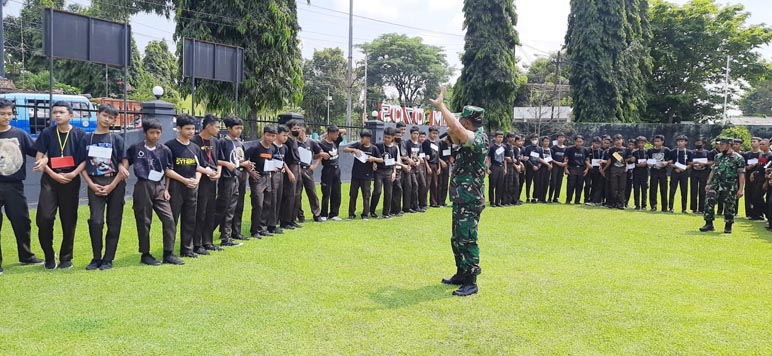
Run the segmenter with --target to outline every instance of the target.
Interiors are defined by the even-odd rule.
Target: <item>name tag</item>
[[[388,167],[390,166],[394,166],[395,164],[395,159],[393,158],[389,158],[384,161],[384,165]]]
[[[628,164],[627,167],[629,169],[633,169],[635,168],[635,164]]]
[[[265,160],[264,162],[263,172],[273,172],[275,167],[274,164],[273,160]]]
[[[160,180],[163,179],[164,175],[162,172],[154,170],[151,170],[148,175],[148,180],[156,182],[162,181]]]
[[[554,160],[549,156],[545,157],[544,160],[548,163],[552,162]]]
[[[420,149],[421,148],[416,147],[412,147],[411,150],[412,153],[418,153]]]
[[[445,151],[444,149],[442,153],[443,155],[444,156],[450,156],[451,154],[451,150],[449,149],[445,149]]]
[[[439,149],[437,145],[432,143],[433,144],[430,144],[431,149],[434,151],[439,151]]]
[[[600,165],[600,161],[602,160],[598,159],[592,159],[591,161],[591,165],[594,167],[599,167]]]
[[[533,151],[530,153],[530,157],[535,158],[539,158],[540,156],[538,152],[534,151]]]
[[[109,159],[112,157],[112,148],[103,147],[95,145],[89,145],[88,148],[88,157],[98,158]]]
[[[618,161],[622,161],[623,159],[623,158],[618,152],[614,152],[612,156]]]
[[[657,160],[655,159],[649,159],[646,161],[647,165],[648,165],[652,166],[657,165]]]
[[[504,153],[505,149],[503,147],[499,147],[495,152],[496,155],[500,155]]]
[[[694,157],[693,162],[697,163],[706,164],[708,163],[708,159],[706,158],[695,158]]]
[[[687,168],[687,166],[683,164],[679,163],[675,163],[675,167],[681,170],[686,170]]]
[[[281,160],[273,160],[275,168],[280,170],[284,168],[284,164],[285,162]]]
[[[420,153],[419,156],[419,158],[425,158],[426,156],[426,154],[424,153]]]
[[[747,164],[750,165],[754,165],[759,163],[759,160],[754,158],[755,159],[749,159]]]
[[[74,168],[75,166],[74,160],[73,156],[65,156],[61,157],[54,157],[50,158],[51,168],[56,169]]]

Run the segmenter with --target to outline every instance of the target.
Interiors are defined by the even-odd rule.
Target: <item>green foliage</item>
[[[750,13],[746,12],[743,5],[720,5],[714,0],[693,0],[682,6],[660,0],[655,0],[650,10],[650,24],[653,35],[650,47],[653,60],[653,76],[648,89],[649,100],[646,116],[646,121],[659,122],[702,121],[720,116],[719,109],[723,101],[723,85],[727,56],[731,56],[730,66],[733,84],[742,85],[743,79],[753,83],[766,76],[769,68],[760,60],[760,54],[755,50],[772,41],[772,27],[763,24],[753,25],[748,24]]]
[[[347,61],[341,48],[327,48],[314,52],[312,59],[305,61],[303,67],[304,77],[303,100],[302,104],[306,118],[312,121],[326,122],[327,114],[327,102],[328,88],[332,101],[330,105],[330,121],[339,124],[345,123],[346,105],[346,75]]]
[[[48,91],[50,83],[50,75],[48,71],[43,71],[37,73],[27,72],[23,72],[16,80],[15,84],[18,89],[42,92]],[[63,94],[78,94],[82,93],[81,89],[61,82],[55,81],[54,85],[54,89],[61,90]]]
[[[485,124],[488,131],[507,130],[511,127],[513,107],[518,89],[518,80],[519,72],[516,66],[515,48],[519,41],[518,35],[515,29],[517,17],[513,0],[465,0],[463,8],[465,18],[464,25],[466,29],[464,53],[461,58],[463,69],[460,77],[455,86],[452,107],[457,112],[465,105],[474,105],[486,108]]]
[[[772,80],[766,80],[755,85],[753,89],[745,93],[740,102],[740,107],[745,116],[759,116],[768,117],[772,116]]]
[[[142,62],[142,67],[147,79],[142,81],[139,87],[135,91],[148,98],[142,100],[151,100],[154,98],[152,94],[152,87],[158,85],[164,88],[164,95],[163,100],[179,105],[182,101],[181,95],[179,91],[177,76],[178,76],[178,63],[176,57],[169,50],[168,46],[165,41],[151,41],[146,45]]]
[[[421,106],[426,98],[436,94],[440,84],[446,83],[451,73],[444,53],[441,47],[424,44],[420,37],[409,37],[403,34],[390,33],[381,35],[371,42],[360,45],[362,49],[366,54],[368,59],[368,82],[378,86],[391,86],[397,90],[399,103],[404,106]]]
[[[752,136],[747,127],[745,126],[731,126],[722,130],[718,137],[727,137],[731,138],[738,139],[738,138],[743,140],[742,146],[744,151],[750,151],[751,147],[750,143]]]

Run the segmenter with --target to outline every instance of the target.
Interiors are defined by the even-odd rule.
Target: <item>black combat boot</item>
[[[733,233],[732,232],[732,228],[733,222],[726,222],[725,224],[724,233],[729,234]]]
[[[476,284],[476,275],[471,274],[465,276],[462,286],[457,290],[453,292],[453,295],[465,297],[474,294],[478,293],[478,288]]]
[[[706,224],[699,229],[702,232],[715,231],[715,229],[712,221],[707,221],[706,219]]]
[[[456,274],[449,278],[445,278],[441,280],[443,284],[456,285],[462,285],[463,281],[462,272],[460,268],[457,268],[457,270]]]

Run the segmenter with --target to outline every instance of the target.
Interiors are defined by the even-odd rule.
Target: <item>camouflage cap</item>
[[[735,141],[734,140],[733,138],[725,137],[719,137],[717,138],[716,139],[717,143],[722,144],[731,144]]]
[[[473,124],[478,127],[482,126],[485,109],[479,107],[473,106],[465,106],[462,113],[460,114],[459,118],[466,118],[472,121]]]

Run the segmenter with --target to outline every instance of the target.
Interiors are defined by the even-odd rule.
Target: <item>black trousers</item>
[[[504,200],[505,193],[504,170],[504,166],[491,165],[490,169],[491,173],[489,177],[489,182],[488,193],[490,204],[493,205],[503,204]]]
[[[519,180],[518,191],[516,192],[517,200],[518,201],[520,201],[522,195],[522,191],[525,184],[527,167],[524,164],[523,168],[524,166],[523,172],[518,173]]]
[[[647,206],[648,182],[649,178],[645,167],[642,171],[638,172],[638,168],[633,174],[633,187],[634,203],[635,207],[645,209]]]
[[[536,173],[534,180],[536,184],[535,189],[536,199],[543,202],[547,200],[547,196],[549,187],[550,171],[547,166],[542,166]]]
[[[195,248],[213,244],[213,236],[216,225],[216,216],[217,188],[218,182],[212,181],[207,177],[202,177],[198,186],[195,228],[193,236],[193,244]]]
[[[450,162],[445,162],[446,164],[444,168],[442,166],[440,169],[440,174],[438,180],[438,186],[439,184],[438,193],[438,203],[443,206],[447,204],[449,184],[450,172]]]
[[[607,205],[611,207],[624,207],[625,201],[625,194],[627,175],[624,167],[610,167],[608,175],[610,188],[608,196]]]
[[[234,236],[241,236],[242,232],[242,226],[244,207],[246,195],[246,189],[249,183],[248,182],[249,178],[247,172],[243,170],[237,180],[238,182],[238,195],[235,208],[231,231]]]
[[[405,174],[399,169],[397,169],[395,179],[392,183],[392,198],[390,215],[396,215],[402,211],[402,201],[403,195],[402,180],[402,176]]]
[[[746,216],[755,218],[764,216],[764,210],[765,204],[763,188],[764,179],[765,179],[763,174],[757,174],[757,172],[753,172],[751,173],[746,173],[746,180],[744,196],[745,198],[746,212]],[[754,182],[750,181],[751,174],[754,174]]]
[[[625,206],[627,206],[632,195],[633,181],[633,174],[632,170],[628,170],[627,174],[627,178],[625,192],[625,199],[624,197]]]
[[[196,224],[198,191],[198,187],[194,188],[189,188],[179,181],[174,180],[170,180],[169,193],[171,197],[170,202],[175,224],[180,232],[180,254],[193,252],[194,245],[193,241]]]
[[[361,190],[363,199],[363,203],[362,216],[366,216],[370,211],[371,187],[371,179],[355,179],[351,179],[349,195],[350,200],[349,205],[349,216],[355,216],[355,212],[356,208],[359,191]]]
[[[134,187],[133,196],[133,209],[135,216],[140,253],[150,253],[150,230],[152,222],[152,213],[155,212],[161,222],[162,226],[163,251],[167,254],[171,254],[174,250],[176,234],[175,220],[173,216],[170,203],[164,196],[165,186],[160,182],[154,182],[146,180],[138,180]]]
[[[271,199],[271,195],[273,194],[271,185],[273,173],[264,173],[258,179],[249,178],[250,190],[251,215],[250,217],[251,223],[250,230],[250,234],[254,234],[260,231],[265,227],[267,222],[264,217],[263,210],[268,205],[266,201]]]
[[[280,207],[282,203],[283,191],[284,173],[280,172],[275,172],[271,174],[270,184],[271,186],[270,194],[265,196],[263,205],[262,218],[269,229],[273,229],[280,224],[279,214],[280,212]]]
[[[289,174],[284,174],[283,181],[283,192],[280,201],[280,222],[283,224],[287,224],[296,221],[299,207],[298,203],[300,200],[303,183],[301,173],[301,168],[299,164],[287,165],[296,179],[294,183],[289,180]]]
[[[588,173],[591,175],[591,201],[596,204],[602,203],[605,195],[606,179],[600,172],[600,169],[594,168]]]
[[[554,165],[552,170],[550,171],[550,175],[549,192],[548,201],[558,201],[559,199],[562,183],[563,185],[564,168]]]
[[[301,174],[302,182],[299,193],[297,195],[296,205],[298,209],[297,215],[298,219],[305,219],[305,214],[302,205],[302,194],[305,190],[310,205],[312,216],[316,218],[320,216],[320,204],[314,180],[314,171],[309,168],[311,167],[301,167]]]
[[[369,211],[371,214],[375,214],[382,192],[383,192],[383,204],[382,215],[385,216],[390,215],[392,210],[391,203],[392,205],[393,184],[391,178],[391,171],[386,172],[376,172],[373,192],[369,206]]]
[[[53,233],[57,210],[59,211],[63,236],[59,256],[60,262],[71,261],[73,257],[73,246],[78,214],[79,193],[81,178],[77,176],[67,184],[61,184],[57,182],[47,174],[43,174],[41,178],[41,188],[37,210],[36,222],[39,230],[39,238],[46,260],[55,260],[55,253],[53,247]]]
[[[652,209],[657,207],[657,189],[659,188],[660,197],[661,203],[661,209],[664,210],[668,207],[667,182],[667,175],[664,169],[658,170],[652,170],[650,181],[649,200],[649,204]]]
[[[417,182],[417,188],[415,191],[417,195],[415,201],[416,205],[415,206],[419,209],[423,209],[427,207],[427,197],[429,189],[428,190],[426,164],[421,164],[416,172],[415,178],[415,182]]]
[[[706,199],[706,192],[707,180],[711,171],[707,169],[699,170],[692,169],[690,179],[690,207],[693,212],[703,212]]]
[[[426,174],[426,183],[428,188],[429,194],[429,204],[432,206],[439,206],[441,199],[439,195],[439,185],[440,163],[429,163],[430,167],[432,171],[432,174]]]
[[[340,169],[336,166],[325,166],[322,170],[321,184],[322,186],[322,198],[320,216],[331,218],[339,216],[339,211],[341,203],[341,188]]]
[[[402,207],[404,212],[408,212],[409,210],[413,209],[412,200],[413,192],[417,184],[417,182],[415,186],[414,183],[415,175],[414,171],[418,168],[413,166],[410,172],[402,172]]]
[[[114,260],[120,236],[125,200],[126,185],[125,181],[121,181],[116,186],[112,192],[106,196],[98,196],[90,189],[88,189],[88,195],[90,214],[88,222],[89,231],[93,255],[93,259],[108,261]],[[104,186],[110,185],[115,177],[105,177],[91,176],[91,180],[96,184]],[[103,232],[105,221],[107,224],[107,232],[103,240]],[[101,253],[104,246],[104,254]]]
[[[0,183],[0,208],[4,208],[6,215],[10,221],[15,236],[19,261],[24,261],[36,256],[31,252],[31,222],[29,214],[29,209],[24,191],[24,186],[22,181],[17,182],[4,182]],[[2,266],[2,251],[0,248],[0,266]],[[0,215],[0,227],[2,224],[2,215]]]
[[[674,210],[676,189],[680,189],[681,206],[681,210],[687,210],[688,185],[689,171],[676,172],[674,168],[671,173],[670,182],[669,209]]]
[[[233,222],[238,201],[239,195],[239,181],[238,177],[221,177],[218,182],[217,197],[215,207],[215,225],[219,227],[221,240],[225,240],[237,235],[233,233]]]
[[[526,199],[530,201],[533,192],[533,198],[536,199],[537,197],[536,188],[536,184],[534,184],[535,177],[539,171],[534,171],[534,166],[527,165],[526,169],[525,178],[525,189]],[[531,189],[532,184],[534,185],[534,190]]]
[[[519,202],[519,197],[518,193],[520,189],[519,173],[517,171],[514,165],[510,164],[506,167],[508,168],[507,173],[505,176],[505,204],[514,204]]]
[[[595,169],[591,168],[588,172],[584,177],[584,201],[585,203],[590,202],[592,202],[592,191],[593,177]]]
[[[569,168],[569,174],[567,179],[566,204],[570,204],[572,202],[572,198],[575,204],[579,204],[581,200],[585,178],[584,173],[583,175],[584,170],[580,169],[573,170],[573,171]]]

